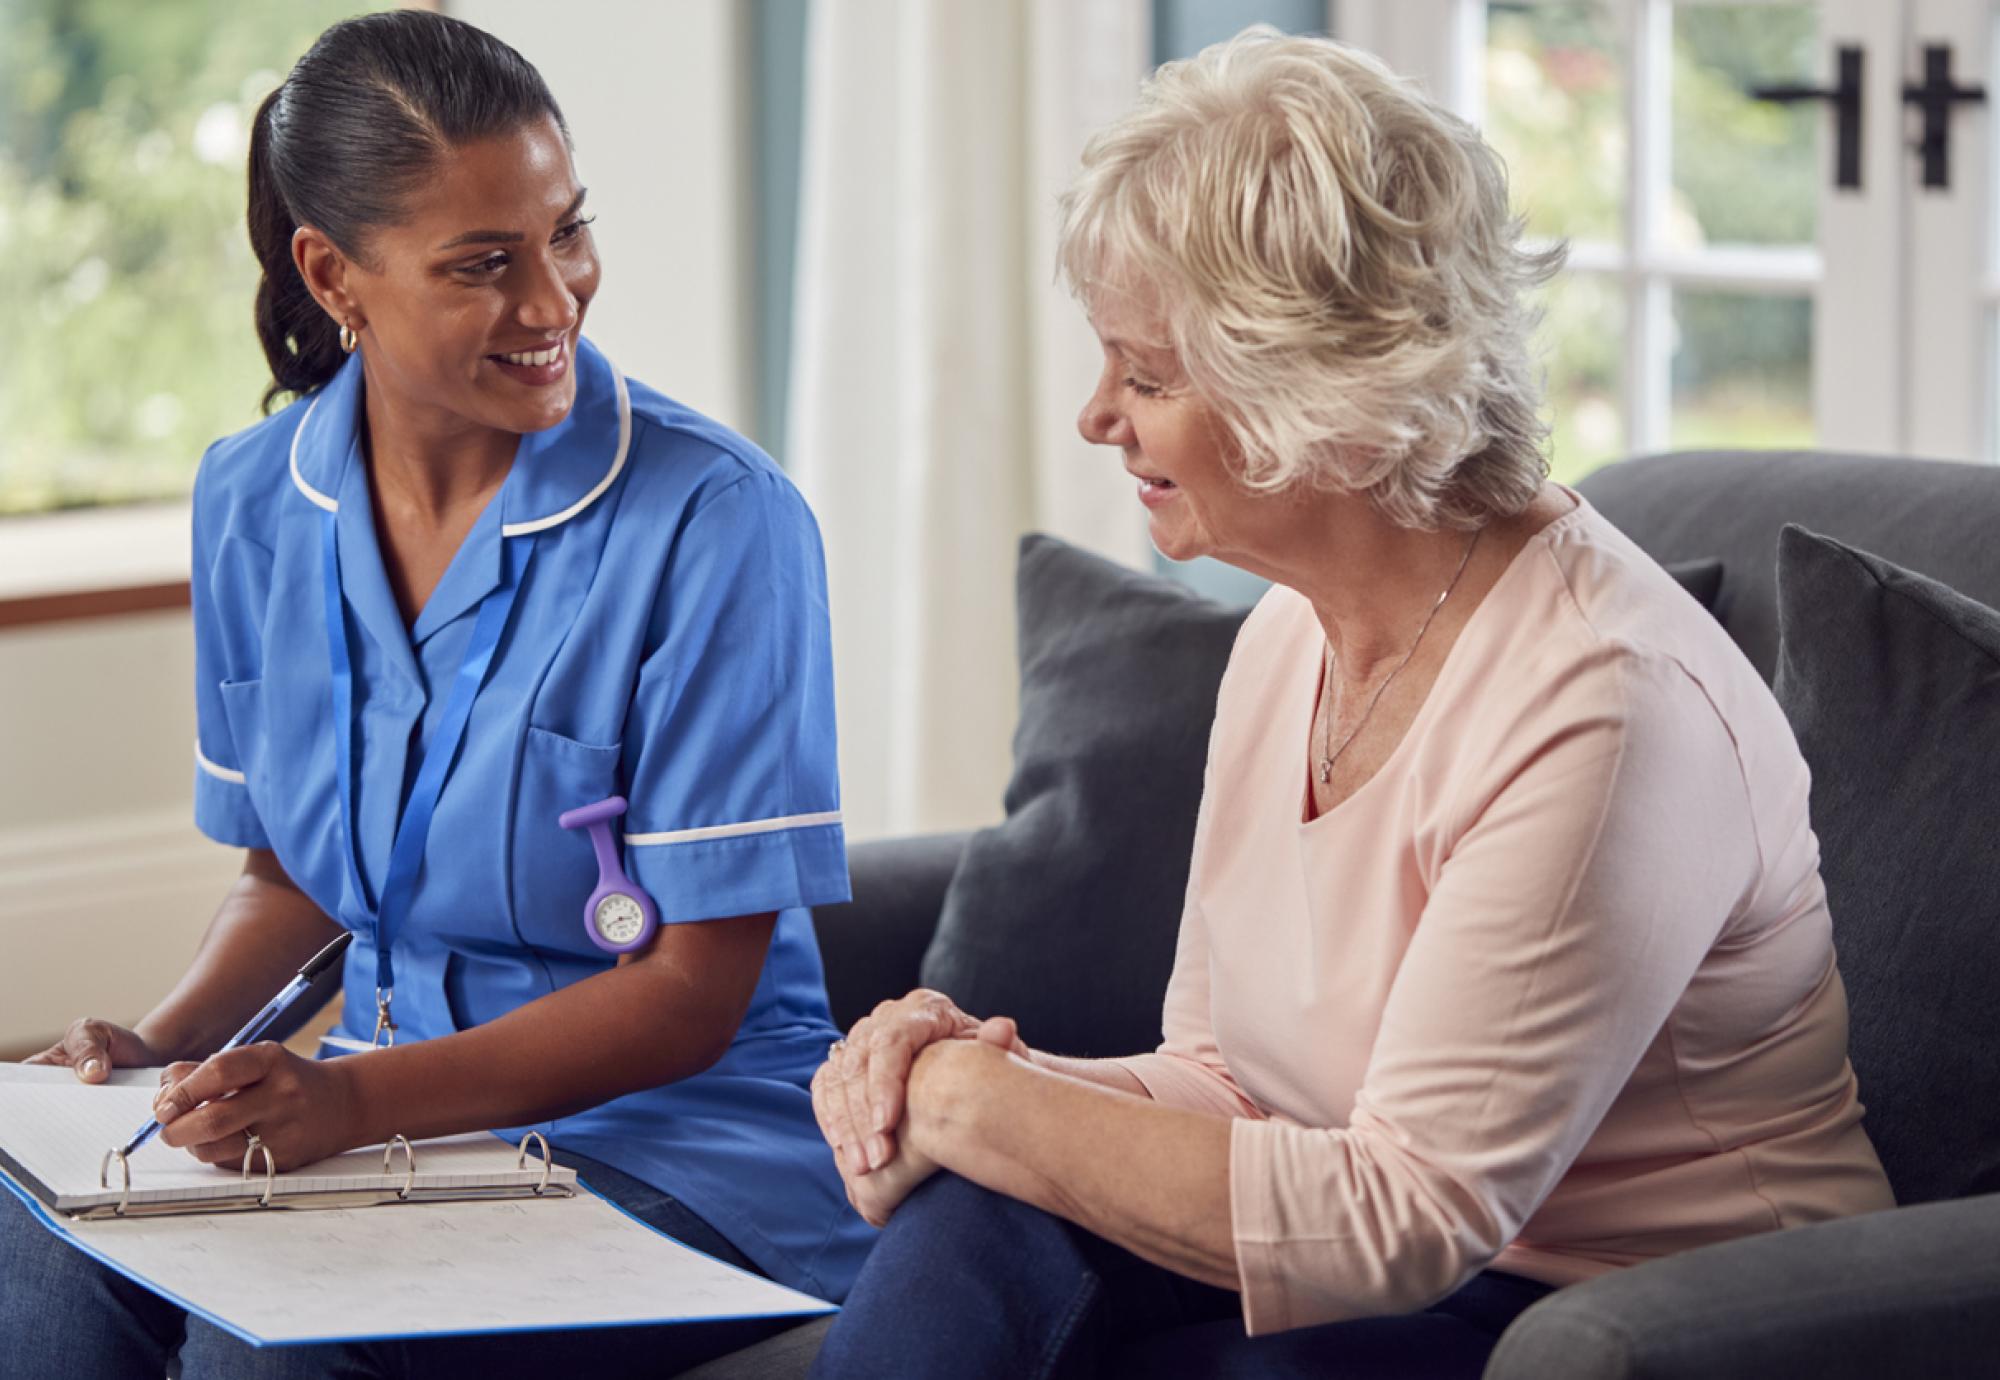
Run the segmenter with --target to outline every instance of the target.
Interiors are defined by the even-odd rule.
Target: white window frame
[[[2000,7],[1991,0],[1909,0],[1904,69],[1911,81],[1921,80],[1924,46],[1940,42],[1952,48],[1954,84],[1986,86],[1986,104],[1956,104],[1951,117],[1948,189],[1924,189],[1914,157],[1904,170],[1908,192],[1906,226],[1909,339],[1906,447],[1912,454],[1993,462],[1996,458],[1996,362],[2000,357],[2000,278],[1996,277],[1994,189],[2000,187],[1990,115],[2000,92],[1994,90],[1996,42],[2000,42]],[[1908,144],[1920,138],[1921,122],[1917,111],[1907,110],[1900,132]]]
[[[1901,192],[1910,176],[1903,147],[1902,70],[1885,56],[1902,51],[1905,5],[1926,0],[1820,0],[1819,82],[1830,83],[1838,45],[1858,42],[1866,51],[1862,186],[1857,192],[1832,188],[1833,139],[1820,141],[1826,162],[1817,247],[1713,248],[1692,253],[1667,251],[1657,243],[1655,205],[1671,178],[1669,65],[1674,4],[1721,3],[1725,0],[1599,0],[1621,23],[1628,74],[1628,119],[1632,135],[1625,222],[1619,244],[1574,244],[1569,270],[1622,278],[1627,309],[1623,391],[1626,450],[1636,454],[1668,446],[1672,292],[1678,287],[1722,288],[1734,292],[1810,297],[1814,304],[1812,387],[1817,444],[1829,449],[1901,453],[1923,438],[1930,453],[1960,453],[1912,429],[1911,370],[1883,368],[1884,357],[1911,361],[1905,289],[1901,267],[1909,262]],[[1483,118],[1484,0],[1348,0],[1331,10],[1335,36],[1370,48],[1396,69],[1415,76],[1456,111],[1477,123]],[[1986,301],[2000,306],[2000,293],[1988,286],[1978,328],[1987,330]],[[1726,0],[1730,3],[1788,3],[1792,0]]]

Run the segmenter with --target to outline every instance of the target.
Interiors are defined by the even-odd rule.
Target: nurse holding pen
[[[354,937],[352,932],[345,931],[324,947],[298,971],[297,975],[233,1036],[220,1047],[219,1054],[258,1041],[293,1004],[309,990],[320,976],[340,963]],[[120,1148],[111,1154],[117,1158],[127,1158],[149,1140],[161,1127],[160,1121],[152,1118]],[[248,1137],[249,1154],[260,1146],[259,1139],[253,1134]]]
[[[809,908],[847,900],[823,552],[811,511],[777,464],[742,437],[626,374],[582,332],[601,268],[560,107],[530,63],[491,35],[429,10],[394,9],[334,25],[263,104],[252,129],[245,212],[263,275],[255,321],[271,369],[270,415],[207,451],[191,499],[195,825],[214,842],[244,850],[244,868],[183,977],[135,1028],[86,1017],[38,1057],[97,1085],[119,1067],[169,1065],[148,1136],[233,1171],[252,1140],[279,1173],[358,1146],[491,1129],[513,1141],[534,1130],[597,1194],[697,1250],[820,1298],[844,1299],[875,1235],[854,1211],[812,1112],[809,1083],[835,1038]],[[364,1343],[313,1344],[266,1356],[169,1301],[130,1288],[9,1201],[0,1203],[0,1349],[9,1376],[183,1375],[663,1376],[744,1345],[782,1322],[429,1338],[374,1352]],[[272,992],[343,931],[342,1007],[315,1060],[256,1037]]]

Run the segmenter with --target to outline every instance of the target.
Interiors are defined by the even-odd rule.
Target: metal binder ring
[[[528,1152],[528,1142],[532,1140],[540,1143],[541,1150],[541,1178],[532,1190],[538,1197],[543,1194],[549,1182],[552,1169],[551,1153],[548,1141],[539,1131],[529,1131],[524,1135],[520,1144],[517,1159],[517,1170],[525,1169]]]
[[[258,1136],[251,1132],[242,1164],[240,1178],[248,1179],[252,1159],[261,1152],[263,1157],[265,1173],[264,1188],[259,1200],[260,1207],[271,1207],[275,1181],[275,1163],[271,1152]]]
[[[385,1144],[382,1171],[384,1175],[390,1174],[393,1154],[398,1144],[403,1149],[406,1161],[406,1171],[403,1185],[397,1192],[398,1199],[407,1200],[412,1192],[415,1177],[414,1150],[410,1141],[403,1134],[396,1134]]]
[[[120,1198],[114,1209],[114,1215],[121,1217],[125,1215],[129,1201],[130,1187],[129,1163],[122,1149],[114,1148],[106,1152],[100,1164],[100,1188],[109,1189],[108,1176],[109,1165],[115,1160],[121,1168],[121,1181]]]

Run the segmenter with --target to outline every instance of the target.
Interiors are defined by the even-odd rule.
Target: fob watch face
[[[593,922],[599,934],[609,943],[623,945],[633,942],[642,932],[645,919],[644,913],[636,898],[624,893],[613,893],[606,896],[598,903],[593,916]]]

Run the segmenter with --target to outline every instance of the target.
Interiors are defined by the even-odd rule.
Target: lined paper
[[[109,1191],[99,1187],[98,1174],[104,1151],[123,1144],[150,1117],[158,1070],[118,1070],[105,1085],[84,1085],[67,1069],[0,1064],[0,1152],[54,1195],[56,1209],[69,1213],[118,1203],[121,1196],[115,1166]],[[208,1166],[155,1137],[130,1157],[131,1204],[203,1204],[260,1198],[265,1188],[261,1157],[245,1179],[239,1165]],[[442,1192],[500,1188],[530,1188],[541,1180],[541,1163],[531,1156],[526,1169],[516,1169],[517,1149],[495,1136],[483,1132],[418,1142],[414,1192]],[[383,1149],[379,1146],[350,1151],[275,1176],[274,1199],[319,1193],[398,1190],[406,1183],[406,1163],[399,1148],[386,1175],[382,1171]],[[550,1184],[574,1185],[575,1172],[556,1165],[549,1174]]]

